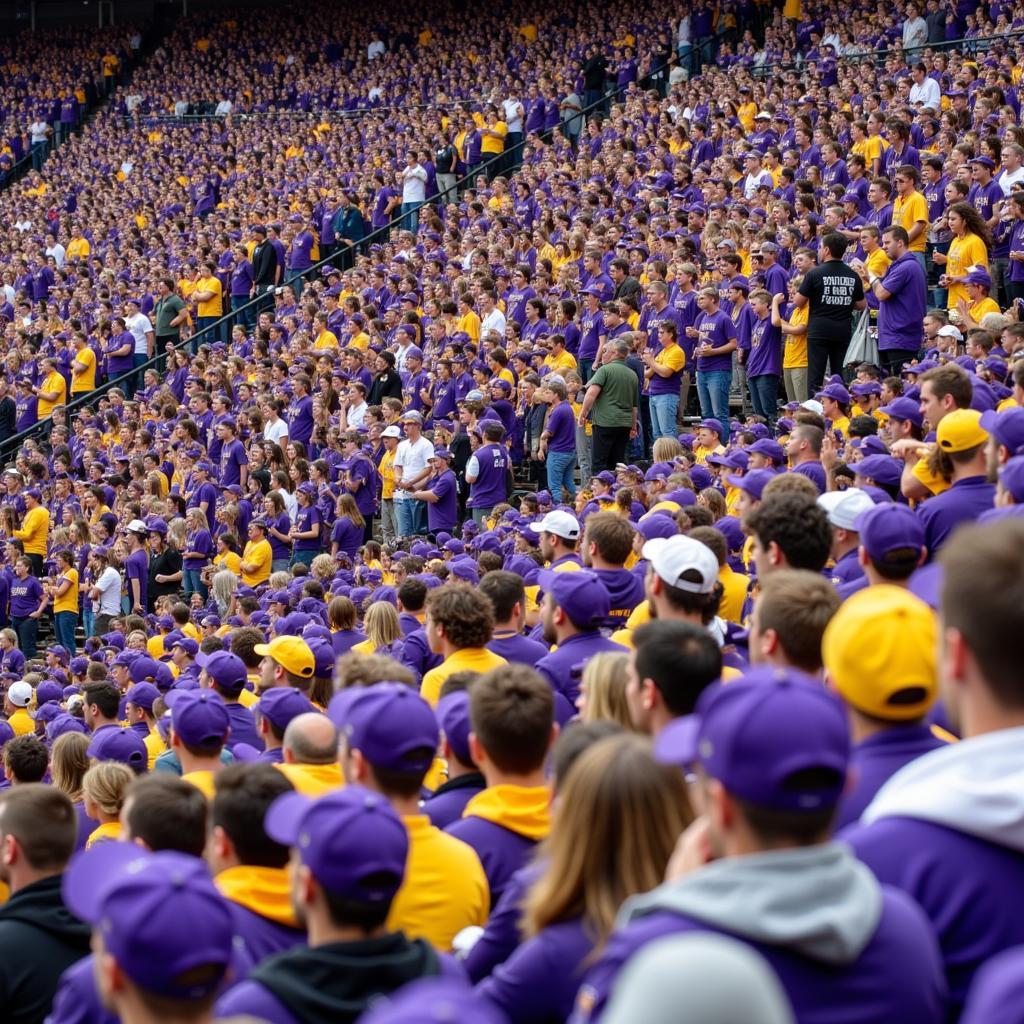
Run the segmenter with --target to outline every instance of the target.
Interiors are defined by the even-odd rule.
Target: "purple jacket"
[[[477,852],[487,877],[491,894],[491,905],[496,907],[512,875],[525,866],[536,846],[536,841],[499,824],[476,816],[465,816],[450,825],[445,831],[469,845]]]
[[[491,974],[498,965],[505,962],[522,941],[519,923],[522,912],[522,905],[529,889],[541,875],[543,867],[535,861],[513,875],[507,883],[500,901],[494,905],[485,927],[484,933],[467,955],[464,965],[471,981],[479,982]]]
[[[450,780],[439,787],[422,805],[422,809],[436,828],[444,829],[461,819],[466,805],[474,796],[486,787],[481,773],[475,771]]]
[[[835,831],[856,822],[883,784],[907,763],[931,751],[945,746],[942,740],[938,739],[927,725],[893,725],[858,743],[852,750],[848,788],[841,802],[834,827]]]
[[[236,937],[236,958],[244,963],[246,973],[268,957],[303,944],[307,941],[305,931],[290,928],[262,916],[232,900],[226,900],[234,925]]]
[[[536,670],[547,679],[555,691],[562,694],[573,706],[579,694],[582,672],[585,662],[598,653],[607,652],[620,653],[625,649],[597,631],[575,634],[561,643],[556,650],[548,654],[536,664]]]
[[[587,936],[582,919],[576,918],[570,921],[551,925],[516,949],[504,964],[499,964],[491,975],[478,986],[479,993],[497,1006],[511,1024],[535,1024],[566,1020],[571,1013],[583,972],[583,962],[593,948],[593,941]]]
[[[640,949],[661,937],[710,930],[748,942],[774,969],[801,1024],[834,1024],[870,1021],[874,1024],[939,1024],[945,1017],[946,993],[938,947],[922,910],[901,891],[879,886],[840,843],[830,843],[806,848],[781,850],[723,859],[626,903],[619,918],[624,920],[584,979],[572,1024],[599,1019],[622,967]]]
[[[549,648],[543,644],[521,634],[493,638],[486,646],[489,651],[505,658],[508,662],[525,664],[532,666],[549,653]]]

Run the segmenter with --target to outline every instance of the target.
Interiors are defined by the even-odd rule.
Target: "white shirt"
[[[35,121],[29,128],[32,144],[41,143],[47,140],[49,129],[49,125],[43,121]]]
[[[404,168],[402,172],[403,185],[402,203],[421,203],[425,201],[425,188],[427,177],[427,171],[418,163],[412,166]]]
[[[915,106],[920,105],[931,108],[937,112],[941,109],[941,93],[938,83],[927,75],[922,83],[914,83],[911,87],[909,95],[910,105]]]
[[[370,61],[382,55],[386,52],[385,44],[382,40],[376,39],[369,44],[367,50],[367,56]]]
[[[145,334],[154,330],[150,319],[140,312],[134,316],[126,318],[126,326],[135,339],[135,354],[148,354],[148,342]]]
[[[288,436],[288,424],[284,419],[279,416],[277,420],[272,423],[268,420],[265,424],[263,432],[263,438],[268,441],[275,443],[280,444],[281,439]]]
[[[402,468],[402,478],[408,480],[415,478],[427,467],[428,461],[433,455],[434,447],[429,440],[421,436],[414,444],[407,438],[401,441],[397,447],[394,462],[395,470]],[[395,500],[409,500],[411,492],[397,487],[394,494]]]
[[[94,585],[100,593],[98,605],[95,611],[96,615],[121,615],[121,598],[122,580],[118,571],[111,566],[107,566]]]
[[[521,102],[516,99],[510,99],[504,101],[502,105],[508,132],[522,133],[523,129],[523,108]]]
[[[997,179],[1004,196],[1008,197],[1012,192],[1017,191],[1017,187],[1021,181],[1024,181],[1024,165],[1013,171],[1003,170]]]
[[[499,308],[495,307],[481,322],[481,330],[482,334],[490,330],[497,331],[500,335],[504,336],[506,325],[506,317]]]
[[[277,492],[282,498],[285,504],[286,510],[293,524],[297,517],[298,506],[297,499],[294,494],[283,489],[279,488]]]
[[[356,429],[363,426],[365,415],[368,409],[368,403],[364,401],[358,405],[349,407],[346,417],[347,425],[349,429]]]
[[[761,171],[754,174],[745,176],[744,181],[744,197],[749,200],[755,196],[760,185],[767,184],[771,187],[773,181],[771,173],[767,171]]]
[[[66,250],[60,243],[56,243],[54,246],[45,248],[45,255],[54,257],[56,264],[58,268],[62,267],[66,258]]]
[[[928,44],[928,26],[924,19],[919,16],[914,19],[905,21],[903,26],[902,41],[905,49],[915,48]]]
[[[229,115],[233,109],[232,101],[225,99],[218,103],[215,109],[215,114],[219,116]]]

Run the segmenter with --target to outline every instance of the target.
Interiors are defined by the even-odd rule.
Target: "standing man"
[[[795,300],[797,308],[810,307],[807,334],[809,362],[809,393],[814,394],[821,390],[827,363],[832,374],[841,374],[852,332],[852,312],[865,308],[864,290],[859,276],[842,261],[849,241],[836,231],[823,236],[819,253],[820,264],[806,273]]]
[[[175,293],[175,284],[171,277],[162,277],[158,284],[158,297],[154,310],[156,320],[154,334],[157,353],[164,353],[169,346],[176,347],[181,340],[181,328],[188,323],[187,306],[183,299]]]
[[[155,337],[152,322],[141,311],[141,301],[134,297],[126,300],[125,326],[134,339],[132,361],[135,368],[140,367],[154,356],[155,349]],[[132,394],[142,385],[142,374],[137,372],[131,379]]]
[[[916,356],[921,347],[923,335],[922,323],[927,310],[927,286],[925,270],[915,254],[909,251],[909,234],[902,226],[893,225],[883,231],[883,248],[892,262],[882,276],[867,272],[868,287],[879,302],[878,329],[879,358],[886,375],[899,375],[903,364]]]
[[[441,207],[454,200],[457,179],[456,168],[458,157],[458,152],[447,132],[438,137],[434,154],[435,175],[438,191],[438,201]]]
[[[253,269],[252,297],[264,297],[258,308],[267,310],[273,304],[273,291],[280,278],[280,266],[276,249],[268,239],[267,230],[263,225],[255,225],[251,230],[254,245],[250,257]]]
[[[630,343],[623,339],[614,339],[605,346],[603,363],[590,379],[577,423],[582,429],[590,419],[593,427],[593,445],[592,466],[594,474],[606,470],[614,472],[616,464],[624,461],[626,448],[631,439],[636,437],[639,402],[639,382],[637,376],[625,361],[631,350]]]
[[[364,237],[365,230],[363,216],[359,209],[352,201],[350,194],[346,191],[342,191],[339,206],[332,220],[332,227],[335,237],[335,243],[339,250],[336,257],[336,264],[343,270],[350,268],[353,264],[357,247]]]
[[[419,412],[409,411],[403,415],[402,422],[406,436],[397,447],[394,461],[395,501],[394,505],[399,535],[405,537],[427,532],[426,502],[413,500],[411,493],[427,481],[431,475],[430,461],[434,452],[434,445],[422,435],[423,418]]]
[[[402,202],[401,206],[402,228],[415,234],[418,229],[419,209],[425,203],[427,172],[419,163],[415,151],[411,150],[407,153],[407,166],[398,174],[402,185]]]
[[[696,320],[695,326],[687,329],[687,335],[696,337],[697,377],[698,393],[702,417],[717,419],[721,426],[720,436],[725,444],[729,437],[729,396],[732,379],[732,353],[738,346],[736,328],[731,316],[720,309],[720,297],[716,286],[701,288],[697,301],[702,313]]]
[[[508,495],[508,484],[511,462],[507,449],[502,443],[506,430],[500,421],[489,419],[481,424],[483,437],[483,442],[470,458],[466,464],[465,478],[470,490],[468,504],[475,522],[480,523],[490,514],[494,506],[505,501]]]
[[[525,114],[525,110],[521,100],[516,97],[514,89],[513,96],[503,101],[502,111],[507,131],[505,139],[505,165],[502,172],[510,176],[517,172],[521,163],[521,153],[524,136],[523,131]]]

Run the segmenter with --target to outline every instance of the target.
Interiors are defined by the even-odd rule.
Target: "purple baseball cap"
[[[268,835],[281,844],[294,847],[319,884],[331,894],[363,904],[388,904],[394,898],[404,878],[409,842],[405,825],[385,798],[359,786],[349,786],[313,800],[297,793],[282,794],[272,803],[265,816],[264,826]]]
[[[67,713],[63,713],[55,718],[46,725],[46,737],[48,742],[52,744],[60,736],[70,732],[76,732],[82,734],[87,734],[88,730],[85,724],[82,720]]]
[[[868,455],[870,456],[853,465],[855,475],[863,478],[875,480],[879,484],[883,486],[891,486],[899,484],[902,474],[903,464],[897,459],[890,455]]]
[[[644,482],[651,482],[657,480],[666,480],[675,470],[674,466],[668,462],[656,462],[649,467],[644,474]]]
[[[119,632],[113,631],[102,636],[101,640],[104,647],[112,647],[122,651],[125,647],[125,635]]]
[[[778,441],[768,438],[759,438],[746,449],[748,455],[754,453],[759,454],[770,459],[774,462],[780,464],[784,463],[786,459],[785,451],[783,447]]]
[[[219,650],[209,654],[199,653],[196,657],[196,663],[210,678],[217,686],[226,691],[234,693],[240,692],[245,687],[247,680],[247,670],[244,662],[236,655],[227,651]]]
[[[192,637],[183,637],[176,640],[170,645],[172,649],[176,647],[180,648],[190,657],[195,658],[199,652],[199,645]]]
[[[29,712],[29,717],[36,722],[40,722],[46,725],[62,715],[68,713],[63,710],[58,703],[50,702],[41,705],[35,711]]]
[[[900,396],[887,405],[882,407],[880,411],[888,415],[890,419],[910,422],[916,426],[921,427],[923,423],[923,417],[920,411],[919,404],[911,399]]]
[[[1024,455],[1024,408],[1010,408],[1002,412],[991,410],[983,411],[979,422],[981,427],[996,439],[997,443],[1006,447],[1012,455]]]
[[[698,425],[698,429],[702,428],[710,430],[716,433],[721,437],[723,433],[723,429],[722,425],[718,420],[710,418],[705,418],[700,421]]]
[[[472,763],[469,746],[469,735],[472,730],[469,712],[469,691],[457,691],[448,694],[440,699],[435,710],[437,721],[455,755],[466,764]]]
[[[103,944],[131,980],[148,993],[178,1000],[195,1000],[213,993],[222,983],[232,958],[234,931],[231,914],[201,859],[170,851],[150,853],[134,844],[107,841],[87,850],[73,860],[61,883],[64,901],[75,916],[87,922],[102,936]]]
[[[842,404],[849,404],[851,399],[850,393],[842,384],[834,383],[830,383],[817,393],[814,397],[818,399],[825,397],[829,398]]]
[[[743,491],[756,500],[761,500],[764,489],[770,481],[774,479],[778,474],[770,470],[765,469],[751,470],[741,478],[730,474],[725,478],[727,483]]]
[[[147,682],[139,682],[129,687],[125,695],[127,701],[147,711],[151,712],[156,699],[160,696],[160,691],[154,684]]]
[[[860,535],[860,543],[872,559],[884,563],[887,557],[894,553],[912,549],[922,550],[925,545],[925,534],[920,517],[906,505],[890,502],[875,505],[858,516],[854,527]]]
[[[51,654],[58,658],[62,663],[66,663],[69,659],[69,653],[63,645],[57,644],[48,647],[46,653]]]
[[[432,763],[438,742],[438,725],[430,705],[416,692],[404,684],[396,682],[381,682],[369,687],[346,690],[334,697],[328,708],[328,714],[350,748],[360,750],[370,764],[380,768],[409,772],[426,771]]]
[[[1008,460],[999,470],[999,482],[1005,490],[1011,494],[1015,504],[1024,504],[1024,456],[1017,456]]]
[[[128,661],[118,661],[119,656],[115,659],[114,664],[127,664],[131,681],[136,682],[151,681],[155,682],[160,672],[161,664],[154,659],[141,655]]]
[[[125,764],[137,774],[142,774],[146,771],[148,762],[148,753],[142,738],[135,730],[128,728],[106,727],[98,730],[93,735],[87,751],[89,757],[98,761],[115,761]]]
[[[299,715],[315,711],[312,703],[298,690],[290,686],[285,687],[273,687],[264,691],[259,700],[251,709],[265,718],[280,730],[284,730],[291,721]]]
[[[336,657],[331,641],[325,640],[321,637],[309,637],[304,630],[303,635],[314,656],[314,675],[318,678],[330,678],[334,672]]]
[[[56,681],[48,680],[44,680],[37,685],[36,690],[36,699],[37,707],[45,706],[48,703],[59,702],[63,697],[63,686]]]
[[[88,671],[88,658],[80,656],[72,659],[69,667],[73,676],[83,675]]]
[[[542,570],[537,577],[538,586],[546,594],[550,594],[556,606],[560,607],[579,630],[598,629],[608,617],[610,610],[610,596],[598,576],[589,571],[569,572],[558,572],[551,570]]]
[[[172,713],[171,723],[175,732],[186,745],[207,749],[221,746],[230,731],[230,718],[226,706],[220,696],[211,690],[197,689],[184,690],[176,689],[166,694],[165,700]]]
[[[707,775],[720,781],[731,794],[756,806],[789,812],[812,812],[837,805],[846,782],[850,750],[848,724],[841,703],[813,679],[797,671],[766,666],[753,669],[738,680],[706,690],[698,702],[699,727],[696,738],[696,757]]]
[[[679,531],[678,525],[672,516],[659,512],[654,512],[646,515],[635,525],[635,529],[646,541],[656,538],[664,538],[675,536]]]

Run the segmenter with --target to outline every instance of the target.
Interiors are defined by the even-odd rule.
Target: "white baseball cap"
[[[146,535],[150,532],[149,529],[143,521],[136,519],[130,522],[126,528],[127,532],[131,532]]]
[[[938,336],[954,338],[957,342],[963,341],[963,334],[958,328],[951,324],[948,324],[943,326],[936,332]]]
[[[718,578],[719,568],[717,557],[706,545],[688,536],[679,535],[666,538],[653,538],[643,545],[642,556],[649,561],[655,573],[668,585],[694,594],[707,594],[712,592]],[[700,578],[699,582],[682,578],[687,572],[696,572]]]
[[[387,427],[382,431],[381,436],[388,438],[401,438],[402,434],[401,430],[398,426],[392,425]]]
[[[11,703],[18,707],[26,707],[30,704],[33,694],[33,690],[30,684],[24,681],[16,681],[7,689],[7,696]]]
[[[815,413],[820,416],[824,416],[824,408],[821,402],[814,399],[810,399],[801,403],[801,408],[807,409]]]
[[[874,502],[867,493],[857,488],[849,488],[842,491],[827,492],[817,497],[817,503],[827,514],[830,524],[840,529],[854,530],[857,518],[864,512],[874,507]]]
[[[541,521],[529,524],[531,530],[537,533],[548,532],[567,540],[578,540],[580,533],[580,525],[576,517],[567,511],[555,509],[547,513]]]

